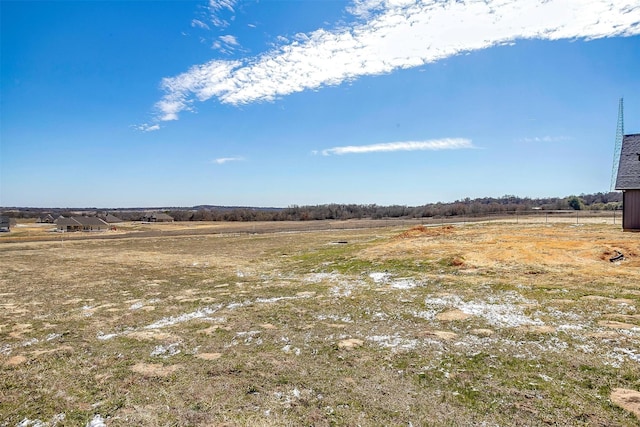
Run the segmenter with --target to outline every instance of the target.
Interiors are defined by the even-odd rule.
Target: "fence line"
[[[486,214],[449,216],[422,218],[421,222],[425,224],[444,224],[474,222],[504,222],[529,224],[538,223],[536,224],[545,223],[549,224],[556,223],[589,224],[603,224],[622,225],[622,211],[615,211],[563,210],[544,211],[540,210],[538,211],[517,211]]]

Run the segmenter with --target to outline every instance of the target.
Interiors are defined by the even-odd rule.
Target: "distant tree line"
[[[507,195],[497,198],[486,197],[473,199],[467,198],[449,203],[439,202],[412,207],[401,205],[381,206],[373,204],[329,204],[309,206],[290,206],[286,208],[267,208],[203,206],[184,208],[159,208],[154,211],[167,213],[177,221],[296,221],[401,218],[423,218],[436,217],[475,216],[529,211],[533,209],[540,210],[609,210],[622,209],[622,193],[618,192],[574,195],[562,198],[524,198],[511,195]],[[80,209],[13,208],[5,208],[1,214],[16,218],[37,218],[49,213],[56,217],[60,215],[71,216],[81,213],[88,215],[103,214],[107,211],[93,208]],[[108,212],[126,221],[139,221],[150,208],[134,208],[132,209],[110,209]]]

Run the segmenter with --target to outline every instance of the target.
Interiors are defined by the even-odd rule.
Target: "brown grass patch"
[[[537,334],[548,334],[556,332],[556,328],[551,326],[545,325],[525,325],[517,328],[515,329],[522,331]]]
[[[137,340],[146,341],[174,341],[178,339],[176,335],[164,332],[157,330],[146,330],[144,331],[135,331],[127,333],[126,336]]]
[[[601,326],[614,329],[629,329],[638,328],[638,325],[621,322],[615,321],[600,321],[597,323]]]
[[[140,374],[146,377],[167,377],[176,372],[180,367],[180,365],[167,365],[157,364],[137,363],[131,367],[131,370],[136,373]]]
[[[195,355],[195,357],[203,360],[207,360],[210,361],[219,359],[222,355],[222,353],[200,353]]]

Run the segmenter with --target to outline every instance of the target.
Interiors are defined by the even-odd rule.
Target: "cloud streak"
[[[238,0],[209,0],[207,8],[209,12],[209,21],[216,27],[223,28],[229,26],[229,21],[221,17],[224,12],[229,13],[235,13],[234,7],[237,1]]]
[[[349,10],[357,19],[351,26],[330,30],[320,29],[308,34],[298,34],[293,41],[258,56],[234,61],[214,60],[202,65],[196,65],[178,76],[163,78],[161,85],[166,94],[155,105],[158,120],[177,120],[180,112],[193,110],[193,104],[214,98],[223,104],[239,105],[273,100],[294,93],[343,83],[368,75],[379,75],[438,61],[458,54],[487,48],[521,39],[557,40],[562,39],[593,39],[640,34],[640,4],[635,0],[472,0],[464,2],[425,0],[356,0]],[[212,1],[209,6],[213,10],[233,10],[234,1]]]
[[[545,136],[543,137],[528,137],[522,138],[518,141],[525,143],[544,143],[561,142],[568,141],[573,139],[572,137],[562,136]]]
[[[379,152],[416,151],[421,151],[428,150],[432,151],[445,150],[466,149],[475,148],[471,140],[462,138],[447,138],[443,139],[438,139],[422,141],[412,141],[381,143],[368,145],[354,146],[344,146],[325,149],[321,151],[322,155],[327,156],[333,155],[356,154]]]
[[[160,129],[160,125],[158,124],[154,124],[142,123],[144,124],[136,125],[131,126],[136,130],[146,132],[151,132],[156,131]]]
[[[230,162],[238,161],[242,161],[246,160],[242,157],[236,156],[234,157],[226,157],[214,159],[212,162],[213,163],[220,165]]]

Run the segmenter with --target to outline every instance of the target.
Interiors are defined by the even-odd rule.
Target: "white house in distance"
[[[623,191],[623,231],[640,231],[640,134],[624,135],[622,142],[615,189]]]

